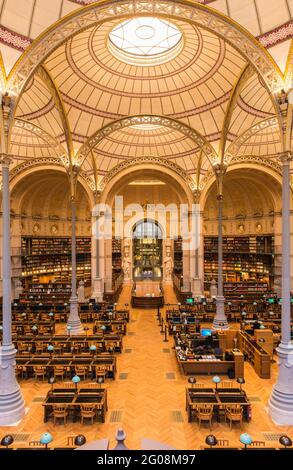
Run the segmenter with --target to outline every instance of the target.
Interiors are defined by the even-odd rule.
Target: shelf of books
[[[113,283],[121,275],[122,269],[122,244],[121,239],[112,238],[112,277]]]
[[[183,272],[183,256],[182,241],[182,237],[178,237],[178,239],[176,240],[174,240],[174,273],[177,275],[181,275]]]
[[[23,237],[21,246],[22,256],[22,275],[25,288],[31,288],[35,285],[47,284],[64,285],[70,284],[71,280],[71,238],[62,237],[56,238],[49,237],[41,238]],[[86,286],[90,284],[91,276],[91,238],[78,237],[76,245],[77,249],[77,280],[83,280]]]
[[[259,295],[263,294],[262,290],[267,291],[272,284],[274,268],[274,236],[254,236],[252,237],[223,237],[223,263],[224,293],[226,297],[234,291],[235,295],[242,294],[241,290],[248,292],[247,288],[248,284],[251,295]],[[214,278],[217,282],[218,270],[218,241],[217,237],[205,237],[204,242],[204,262],[205,284],[205,290],[209,290],[210,284]],[[261,288],[257,288],[260,284]]]

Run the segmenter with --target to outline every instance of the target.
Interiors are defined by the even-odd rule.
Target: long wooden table
[[[16,365],[22,367],[25,377],[28,378],[33,375],[33,368],[36,366],[41,366],[46,367],[46,374],[49,378],[54,372],[54,367],[66,367],[67,371],[72,375],[74,375],[76,366],[87,366],[93,380],[95,377],[95,371],[97,366],[103,366],[103,368],[107,374],[107,377],[115,379],[117,369],[116,366],[116,357],[114,356],[93,355],[83,356],[54,356],[44,355],[36,356],[38,355],[28,356],[20,355],[16,357]]]
[[[251,418],[251,404],[249,401],[245,392],[239,388],[220,388],[216,389],[212,388],[205,388],[201,389],[191,388],[186,388],[186,408],[188,415],[188,422],[192,421],[195,414],[195,411],[198,405],[213,405],[216,418],[220,422],[221,411],[224,411],[226,406],[241,405],[243,408],[243,417],[248,422]]]
[[[46,399],[43,403],[44,411],[44,422],[47,422],[53,410],[53,405],[64,405],[68,407],[69,411],[72,411],[73,421],[77,421],[78,416],[80,412],[80,407],[83,405],[94,406],[100,414],[101,420],[104,423],[107,409],[107,389],[80,388],[79,390],[69,389],[58,390],[56,394],[55,390],[48,392]]]

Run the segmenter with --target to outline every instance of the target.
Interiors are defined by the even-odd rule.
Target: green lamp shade
[[[26,315],[26,313],[24,311],[22,314],[22,317],[25,317]]]
[[[51,434],[47,432],[46,432],[42,434],[40,438],[40,443],[43,444],[47,445],[48,444],[52,442],[53,440],[53,438]]]
[[[53,311],[52,313],[51,311],[48,315],[51,317],[55,316],[54,315]]]
[[[221,382],[221,380],[219,376],[214,376],[212,380],[213,382],[213,383],[217,384]]]
[[[54,350],[54,346],[52,345],[48,345],[47,349],[49,352]]]
[[[80,382],[80,377],[76,375],[74,377],[73,375],[72,382],[76,384]]]
[[[107,326],[103,325],[99,328],[102,330],[106,330],[106,327]]]
[[[72,328],[72,326],[70,325],[69,326],[68,324],[67,329],[69,332]]]
[[[251,437],[248,433],[244,433],[240,435],[240,442],[245,445],[249,445],[253,442]]]
[[[89,351],[96,351],[97,348],[96,345],[91,345],[89,349],[91,350]]]
[[[33,329],[34,331],[38,329],[36,325],[33,325],[32,327],[32,331]]]

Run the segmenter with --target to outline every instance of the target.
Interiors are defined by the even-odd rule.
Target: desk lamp
[[[282,435],[279,440],[279,443],[284,446],[285,449],[292,446],[292,441],[290,437],[286,435]]]
[[[13,444],[14,440],[14,439],[12,435],[8,435],[4,436],[1,440],[0,444],[2,445],[0,446],[5,446],[6,448],[6,450],[9,446],[9,445]]]
[[[75,385],[75,389],[77,393],[77,385],[80,381],[80,377],[77,375],[76,375],[72,377],[72,381]]]
[[[89,331],[89,327],[84,327],[84,330],[86,334],[86,338],[87,336],[87,332]]]
[[[70,337],[70,333],[72,329],[72,326],[71,325],[67,325],[67,330]]]
[[[194,383],[195,385],[196,381],[195,377],[189,377],[188,380],[188,382],[192,384],[192,388],[194,388]]]
[[[53,392],[53,385],[55,382],[55,376],[54,378],[53,376],[49,378],[48,381],[48,382],[51,386],[51,392]]]
[[[94,356],[97,348],[96,345],[90,345],[90,347],[89,348],[93,356]]]
[[[216,445],[217,445],[218,442],[215,436],[213,435],[208,435],[205,440],[205,443],[211,447],[209,448],[211,448]]]
[[[220,377],[218,376],[214,376],[212,380],[213,382],[214,384],[215,382],[216,390],[217,390],[218,383],[222,382],[221,381]]]
[[[74,445],[79,446],[81,446],[85,444],[86,442],[86,437],[83,435],[77,435],[74,440]]]
[[[48,444],[52,442],[53,440],[53,438],[51,434],[47,432],[46,432],[42,434],[40,438],[40,443],[45,445],[45,448],[48,449]]]
[[[99,384],[99,388],[101,388],[102,384],[103,382],[104,384],[104,378],[101,376],[97,378],[97,383]]]
[[[54,317],[54,313],[52,312],[53,311],[49,312],[48,316],[51,318]]]
[[[50,354],[50,356],[51,356],[54,350],[54,346],[50,344],[47,346],[47,350]]]
[[[249,445],[253,442],[251,437],[248,433],[244,433],[240,435],[240,441],[243,445],[244,443],[244,447],[245,451],[247,449],[247,445]]]
[[[242,386],[245,382],[245,379],[242,377],[238,377],[236,381],[240,384],[240,390],[242,393]]]
[[[101,328],[102,334],[103,338],[104,337],[105,329],[106,331],[106,326],[105,325],[101,325],[100,330]]]

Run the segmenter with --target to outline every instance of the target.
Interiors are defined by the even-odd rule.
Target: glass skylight
[[[109,45],[110,49],[114,55],[118,54],[118,58],[131,63],[142,65],[150,65],[150,63],[161,63],[171,59],[180,52],[182,44],[182,34],[178,27],[174,24],[162,19],[153,17],[137,17],[122,22],[115,27],[109,34]]]

